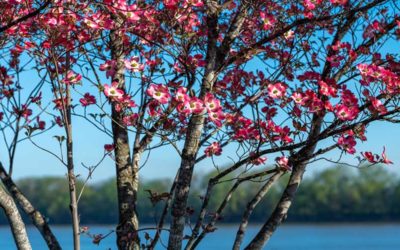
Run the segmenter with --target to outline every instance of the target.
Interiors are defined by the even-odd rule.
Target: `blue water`
[[[278,250],[392,250],[400,250],[400,224],[326,224],[322,225],[306,224],[308,225],[300,224],[298,225],[287,225],[281,226],[273,236],[265,249]],[[236,230],[235,226],[221,226],[213,233],[209,234],[199,246],[198,249],[206,250],[219,249],[217,250],[231,249]],[[85,250],[89,249],[100,250],[116,249],[115,244],[115,235],[111,234],[110,236],[101,241],[100,245],[94,245],[88,237],[82,236],[82,249]],[[64,249],[72,249],[71,231],[69,227],[57,226],[52,228]],[[0,229],[0,250],[12,250],[16,249],[13,242],[12,236],[8,227],[2,226]],[[36,250],[47,249],[38,232],[33,227],[29,227],[28,232],[33,249]],[[99,233],[106,234],[112,230],[112,226],[94,226],[89,228],[92,233]],[[246,243],[257,233],[258,225],[251,225],[246,235]],[[164,244],[167,239],[167,235],[162,236]],[[161,245],[158,249],[164,249]]]

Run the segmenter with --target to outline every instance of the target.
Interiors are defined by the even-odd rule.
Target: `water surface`
[[[274,235],[265,249],[278,250],[384,250],[400,250],[400,224],[317,224],[295,224],[281,226]],[[233,226],[225,225],[227,226],[220,226],[217,231],[208,235],[203,242],[199,245],[198,249],[203,250],[218,250],[231,249],[233,240],[235,236],[237,228]],[[82,236],[82,250],[90,249],[99,250],[117,249],[115,246],[115,234],[111,234],[98,245],[94,245],[89,237]],[[53,229],[64,249],[72,249],[72,242],[71,231],[69,227],[61,226],[54,226]],[[0,250],[13,250],[17,248],[14,245],[11,233],[7,226],[0,226]],[[28,227],[28,233],[34,250],[46,249],[44,242],[37,231],[34,227]],[[112,230],[113,226],[91,226],[89,230],[93,233],[99,233],[106,234]],[[245,243],[249,241],[257,232],[259,225],[251,225],[246,234]],[[161,239],[164,244],[167,240],[166,233]],[[161,245],[158,249],[164,249]]]

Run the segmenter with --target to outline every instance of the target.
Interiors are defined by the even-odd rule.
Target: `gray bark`
[[[244,248],[247,250],[255,250],[262,249],[263,247],[268,241],[277,228],[283,221],[286,217],[295,195],[302,180],[308,161],[314,152],[318,141],[318,136],[320,133],[323,120],[325,114],[320,115],[316,114],[313,118],[311,123],[312,125],[306,145],[300,150],[289,158],[289,163],[293,169],[288,183],[279,201],[272,214],[249,244]]]
[[[168,250],[176,250],[182,248],[183,232],[184,231],[187,201],[189,192],[195,163],[205,119],[204,115],[201,114],[192,116],[189,123],[184,146],[182,153],[181,162],[178,178],[173,200],[171,213],[172,217],[168,246]],[[209,29],[206,61],[207,63],[199,97],[203,98],[207,92],[211,92],[214,83],[217,77],[216,69],[217,65],[217,48],[216,43],[218,35],[217,26],[218,16],[214,13],[210,13],[207,19],[207,25]]]
[[[6,172],[2,164],[0,162],[0,177],[5,187],[12,196],[14,200],[24,212],[25,214],[29,216],[32,222],[41,234],[47,245],[50,250],[60,250],[61,248],[55,236],[51,230],[43,215],[35,208],[21,191],[16,185],[11,178]]]
[[[296,192],[301,182],[303,175],[305,171],[306,164],[302,163],[295,167],[293,171],[289,181],[280,200],[273,213],[267,221],[262,227],[258,233],[255,237],[245,249],[248,250],[258,250],[263,248],[277,228],[287,216],[287,213],[291,205]]]
[[[182,247],[183,233],[185,224],[187,201],[190,188],[194,165],[204,121],[204,117],[200,115],[192,117],[188,128],[187,139],[185,142],[184,150],[182,156],[182,160],[179,172],[178,179],[175,191],[171,214],[172,214],[172,219],[169,238],[168,249],[171,250],[181,249]]]
[[[32,250],[27,234],[25,224],[24,224],[17,208],[13,200],[5,191],[1,186],[0,189],[0,206],[4,211],[7,218],[9,222],[14,240],[16,245],[19,250]]]
[[[233,247],[234,250],[239,250],[243,240],[251,214],[262,199],[268,192],[274,183],[284,174],[281,170],[270,177],[270,179],[264,184],[253,198],[247,205],[242,217],[241,222],[241,223],[237,232]]]
[[[172,217],[168,246],[168,250],[176,250],[182,248],[183,233],[185,224],[185,220],[187,201],[190,188],[193,171],[204,125],[205,115],[193,115],[190,120],[189,123],[184,146],[182,153],[180,168],[171,211]],[[208,10],[207,17],[208,37],[205,73],[202,82],[199,98],[203,98],[207,93],[212,92],[212,88],[217,78],[217,72],[216,70],[218,65],[217,60],[218,18],[218,12],[215,6],[217,5],[217,1],[208,1],[206,2]]]
[[[66,135],[67,165],[67,175],[69,191],[70,203],[70,210],[72,219],[73,239],[74,250],[80,250],[80,223],[76,190],[76,177],[74,171],[73,143],[72,129],[71,96],[70,89],[70,85],[67,84],[65,88],[66,103],[63,103],[64,109],[62,114],[64,118]],[[70,67],[70,54],[68,51],[66,54],[66,68],[69,69]]]
[[[113,102],[112,107],[112,128],[114,141],[116,166],[117,184],[119,215],[119,221],[116,232],[117,236],[117,245],[120,250],[138,250],[140,246],[139,239],[137,233],[139,226],[136,209],[136,204],[139,181],[138,171],[140,158],[140,154],[134,154],[133,163],[131,159],[130,147],[127,129],[123,125],[123,117],[121,113],[115,110],[115,105]],[[122,38],[118,31],[112,31],[110,36],[111,44],[111,58],[117,62],[116,72],[112,80],[119,83],[119,88],[125,89],[124,68],[124,58]]]

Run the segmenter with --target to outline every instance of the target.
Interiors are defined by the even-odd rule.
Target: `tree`
[[[396,14],[399,5],[396,0],[232,1],[201,0],[75,1],[53,1],[44,13],[38,12],[37,18],[25,19],[3,32],[5,37],[2,53],[11,48],[1,72],[3,112],[7,126],[27,129],[27,139],[59,160],[67,168],[75,249],[79,249],[79,197],[83,190],[76,191],[74,146],[84,139],[72,137],[74,119],[83,119],[113,141],[107,144],[95,165],[88,167],[87,183],[93,172],[106,158],[115,160],[119,221],[116,231],[118,249],[153,248],[158,243],[161,231],[169,231],[168,249],[194,249],[208,234],[213,232],[222,212],[240,185],[249,181],[259,181],[260,187],[247,202],[233,246],[234,250],[241,247],[249,218],[273,185],[283,176],[289,176],[289,180],[274,210],[245,249],[261,249],[286,217],[309,162],[326,159],[323,155],[330,151],[355,155],[357,142],[366,140],[365,132],[371,123],[381,121],[398,122],[400,83],[398,56],[391,50],[398,44],[400,20]],[[161,147],[172,147],[181,161],[174,181],[166,192],[149,192],[151,199],[164,204],[161,215],[146,244],[139,237],[140,228],[136,203],[140,184],[139,171],[146,160],[143,155]],[[212,163],[219,172],[208,179],[207,188],[201,198],[202,205],[187,236],[183,233],[193,212],[188,201],[194,169],[202,161]],[[26,88],[18,77],[25,65],[32,65],[40,80],[28,102],[36,108],[28,108],[28,103],[14,104],[15,95]],[[43,147],[32,139],[35,133],[45,132],[57,126],[64,128],[63,135],[57,137],[62,154]],[[215,211],[210,211],[209,204],[214,188],[226,182],[232,183]],[[366,151],[357,156],[361,164],[391,163],[384,151],[381,155]],[[233,163],[222,170],[218,167],[227,156]],[[42,118],[54,120],[53,126],[45,128]],[[168,216],[171,222],[169,228],[164,228]],[[276,164],[272,168],[263,166],[267,162]],[[37,114],[34,126],[33,113]]]

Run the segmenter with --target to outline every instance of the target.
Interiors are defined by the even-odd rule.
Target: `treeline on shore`
[[[400,178],[381,167],[372,167],[365,169],[357,170],[347,167],[332,167],[305,179],[302,184],[286,221],[297,222],[385,222],[400,221]],[[46,216],[51,224],[70,224],[68,189],[66,179],[58,177],[23,178],[17,182],[22,191],[41,212]],[[81,224],[115,224],[117,220],[117,197],[114,178],[104,182],[87,185],[79,202]],[[137,207],[142,223],[154,223],[158,219],[164,204],[163,200],[152,204],[149,191],[161,193],[169,191],[171,180],[148,180],[141,185]],[[249,200],[255,194],[262,183],[251,182],[242,184],[234,195],[222,216],[221,223],[232,223],[240,221],[243,211]],[[285,177],[268,194],[255,210],[251,219],[254,222],[263,222],[272,211],[283,189],[285,182]],[[195,214],[199,209],[208,179],[203,177],[194,178],[194,190],[191,194],[189,203]],[[209,207],[210,217],[222,200],[233,183],[229,182],[223,182],[214,189]],[[0,224],[6,224],[7,220],[0,210]],[[81,181],[78,186],[79,191],[83,185]]]

